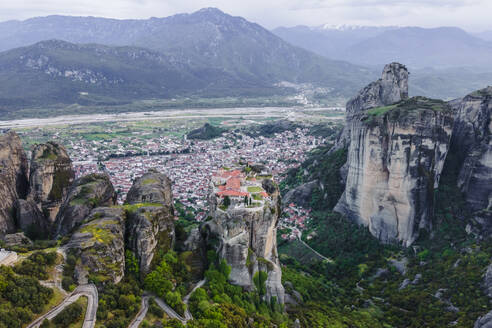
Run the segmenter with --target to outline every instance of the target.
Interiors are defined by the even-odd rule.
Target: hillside
[[[330,60],[291,45],[260,26],[239,17],[233,17],[211,7],[192,14],[183,14],[165,18],[142,20],[115,20],[99,18],[52,16],[19,22],[0,23],[0,43],[4,50],[14,47],[23,46],[0,54],[0,70],[4,76],[0,90],[2,107],[12,107],[55,104],[90,103],[112,104],[139,99],[164,98],[187,95],[198,95],[208,97],[235,96],[258,96],[299,93],[295,88],[302,84],[304,89],[320,87],[325,98],[345,98],[373,77],[372,71],[346,62]],[[73,75],[72,71],[88,71],[87,76]],[[28,88],[20,94],[18,86],[28,84]],[[89,99],[80,96],[80,92],[89,92]],[[63,41],[45,41],[51,39],[58,39]],[[88,77],[93,73],[95,80]]]
[[[291,28],[279,27],[272,31],[287,41],[326,57],[336,59],[341,59],[362,65],[380,65],[393,61],[405,62],[411,69],[428,67],[441,68],[473,66],[471,67],[486,67],[492,55],[492,43],[486,41],[487,37],[479,38],[479,35],[474,36],[459,28],[453,27],[426,28],[414,27],[366,27],[338,28],[325,26],[317,27],[296,26]],[[484,37],[488,33],[483,33]]]
[[[476,33],[475,36],[487,41],[492,41],[492,30],[487,30],[489,31],[485,31],[478,33]]]
[[[458,28],[446,27],[432,29],[412,27],[390,27],[346,26],[339,27],[325,26],[315,27],[297,26],[290,28],[281,27],[272,31],[288,42],[329,58],[345,60],[362,65],[373,66],[380,66],[385,62],[397,61],[406,63],[412,73],[411,88],[411,95],[420,95],[437,98],[452,99],[460,97],[477,89],[492,84],[492,70],[488,64],[492,55],[492,44],[487,36],[487,32],[474,36]]]
[[[292,44],[312,51],[328,58],[344,58],[346,49],[368,39],[379,35],[388,30],[397,29],[397,27],[383,27],[355,26],[339,27],[326,25],[313,27],[300,25],[293,27],[279,27],[271,31],[272,32]]]
[[[225,130],[219,127],[216,127],[208,123],[206,123],[201,127],[193,130],[188,133],[187,136],[188,139],[193,139],[206,140],[215,138],[221,136]]]
[[[19,106],[45,105],[57,103],[104,104],[117,104],[147,97],[167,97],[185,90],[185,87],[197,89],[206,85],[205,81],[193,75],[187,68],[159,53],[140,48],[126,47],[112,47],[97,45],[76,45],[62,41],[52,40],[38,43],[31,46],[0,53],[1,86],[0,91],[0,106],[14,109]]]
[[[460,28],[446,27],[428,29],[416,27],[406,27],[398,29],[386,31],[379,35],[360,42],[348,48],[346,52],[347,60],[366,65],[395,61],[405,62],[410,67],[422,68],[427,67],[446,68],[450,67],[471,66],[478,67],[487,66],[492,56],[492,44],[472,36]]]

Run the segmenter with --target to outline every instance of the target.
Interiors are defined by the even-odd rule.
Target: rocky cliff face
[[[408,70],[404,65],[397,63],[392,63],[385,66],[382,73],[382,78],[376,81],[371,83],[361,90],[359,92],[356,96],[349,100],[346,106],[347,115],[350,116],[354,115],[362,111],[372,108],[380,107],[392,104],[408,98]]]
[[[80,225],[89,214],[93,208],[101,206],[108,207],[115,205],[117,196],[113,186],[108,175],[104,174],[90,174],[76,180],[70,188],[67,196],[64,201],[56,218],[53,232],[53,236],[62,236],[71,232],[76,226]]]
[[[102,282],[107,281],[117,283],[124,277],[125,261],[125,247],[124,242],[125,226],[124,222],[126,217],[124,209],[115,207],[100,207],[93,210],[86,219],[86,223],[79,227],[72,236],[66,247],[68,252],[74,253],[78,259],[75,268],[74,277],[78,284],[84,284],[88,282],[89,277],[93,280]]]
[[[158,203],[164,205],[172,204],[171,180],[166,176],[151,168],[148,172],[141,177],[135,180],[127,195],[126,203],[130,204],[147,203]]]
[[[363,111],[351,117],[350,142],[348,153],[348,171],[345,192],[334,209],[361,224],[368,226],[372,234],[384,242],[398,241],[408,246],[417,238],[419,229],[429,227],[433,206],[433,191],[437,187],[448,149],[453,125],[453,114],[451,108],[444,102],[420,97],[416,97],[391,106],[381,107]]]
[[[468,205],[472,211],[488,210],[492,209],[492,102],[492,86],[485,89],[477,91],[465,97],[459,101],[452,104],[456,111],[456,115],[451,146],[453,151],[457,156],[459,168],[458,186],[464,192]]]
[[[484,278],[483,286],[485,294],[490,298],[492,298],[492,264],[490,264],[487,268]],[[474,325],[474,328],[488,328],[492,327],[492,311],[489,312],[483,316],[478,318]]]
[[[39,207],[45,216],[50,226],[54,223],[63,199],[66,195],[75,175],[72,167],[72,163],[64,147],[53,142],[49,142],[45,144],[40,144],[35,146],[32,153],[30,174],[29,175],[29,183],[30,187],[28,199],[34,201]]]
[[[279,302],[284,303],[284,289],[281,283],[281,270],[277,253],[276,232],[280,209],[280,197],[278,189],[273,183],[265,183],[263,189],[267,191],[270,187],[275,186],[264,200],[263,206],[253,207],[241,206],[241,204],[232,205],[225,209],[220,203],[224,201],[212,191],[209,200],[211,220],[205,223],[202,227],[208,245],[215,249],[220,259],[225,259],[231,267],[230,282],[243,287],[248,290],[255,289],[254,276],[260,271],[267,273],[266,285],[266,299],[270,300],[271,297],[276,297]]]
[[[382,78],[376,81],[371,83],[357,93],[358,94],[347,102],[346,109],[346,126],[339,137],[333,150],[337,150],[344,147],[348,146],[351,137],[352,121],[356,115],[368,109],[390,105],[408,98],[408,79],[409,73],[407,69],[404,65],[395,62],[385,66],[382,73]]]
[[[0,225],[0,236],[15,231],[15,223],[14,216],[15,212],[14,205],[15,201],[20,198],[25,198],[28,191],[28,163],[26,155],[22,147],[21,141],[17,134],[12,131],[0,136]]]
[[[49,234],[49,229],[50,227],[43,214],[40,210],[35,202],[31,200],[18,199],[14,204],[16,211],[16,219],[17,227],[31,236],[46,238]]]
[[[312,198],[312,194],[315,189],[319,187],[319,183],[316,179],[307,183],[301,185],[288,191],[283,198],[282,202],[284,207],[285,206],[291,203],[295,203],[300,206],[308,208],[311,204],[310,203]]]
[[[133,185],[128,194],[127,201],[128,220],[126,225],[127,229],[127,247],[135,253],[140,265],[140,271],[143,275],[149,271],[156,251],[159,250],[165,252],[171,249],[174,243],[174,211],[172,199],[171,181],[164,175],[154,170],[151,170],[141,177],[135,180]]]

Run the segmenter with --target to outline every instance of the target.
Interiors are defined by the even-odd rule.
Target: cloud
[[[243,17],[269,28],[279,26],[337,24],[362,25],[406,25],[431,27],[443,25],[450,26],[458,26],[474,30],[492,29],[490,14],[492,10],[492,1],[488,0],[271,0],[267,1],[261,0],[81,0],[77,1],[57,0],[2,0],[0,20],[19,19],[56,14],[121,18],[135,18],[164,17],[183,12],[192,12],[204,7],[217,7],[230,14]]]
[[[372,8],[377,7],[385,7],[389,8],[396,7],[412,7],[423,6],[435,8],[438,7],[461,7],[482,2],[481,0],[388,0],[314,0],[306,0],[302,2],[295,3],[289,8],[292,10],[310,10],[315,9],[338,8],[353,8],[368,7]]]

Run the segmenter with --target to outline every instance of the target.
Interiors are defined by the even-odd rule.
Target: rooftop
[[[219,207],[225,209],[229,206],[235,206],[251,208],[263,206],[265,200],[271,196],[262,188],[262,182],[264,178],[271,178],[271,176],[262,176],[252,170],[250,166],[248,165],[244,167],[231,169],[223,168],[212,174],[212,179],[213,191],[218,198]],[[227,205],[224,201],[228,196],[230,205]]]

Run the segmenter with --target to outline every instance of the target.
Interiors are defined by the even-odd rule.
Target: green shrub
[[[80,304],[76,302],[69,305],[64,309],[53,319],[53,323],[58,327],[66,327],[70,325],[71,324],[76,322],[82,318],[83,310],[84,310]]]

